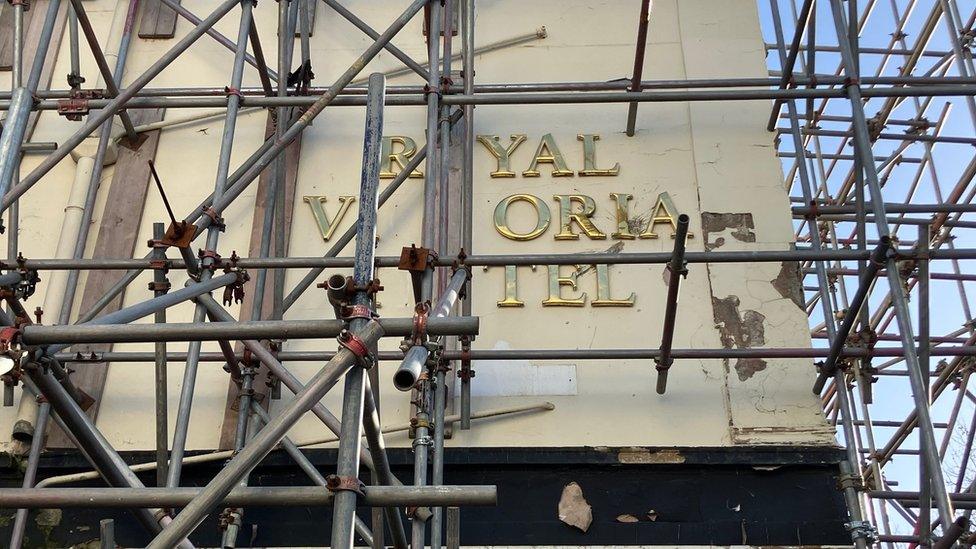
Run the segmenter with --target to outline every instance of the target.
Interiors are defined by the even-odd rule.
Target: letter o
[[[537,238],[547,230],[551,221],[551,213],[546,203],[534,195],[526,194],[514,194],[503,199],[496,207],[494,213],[494,225],[499,234],[509,239],[519,241],[527,241]],[[507,224],[507,212],[510,205],[515,202],[526,202],[532,205],[537,215],[537,223],[534,229],[526,233],[515,233]]]

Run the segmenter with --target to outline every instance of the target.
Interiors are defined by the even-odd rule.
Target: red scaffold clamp
[[[365,369],[370,369],[375,361],[375,357],[373,357],[364,341],[354,334],[346,330],[342,330],[337,339],[340,346],[352,352],[357,358],[357,362]]]
[[[413,345],[423,345],[427,337],[427,323],[431,307],[430,303],[425,301],[416,304],[413,320],[413,326],[410,340]]]

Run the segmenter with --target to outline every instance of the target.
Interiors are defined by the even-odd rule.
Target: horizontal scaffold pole
[[[76,343],[105,343],[173,341],[202,341],[248,339],[304,339],[336,337],[346,326],[342,320],[287,320],[283,321],[254,321],[213,323],[203,324],[199,323],[86,325],[26,326],[22,329],[22,342],[26,345],[42,345]],[[426,330],[432,335],[477,335],[479,323],[478,317],[455,317],[429,320]],[[377,319],[387,336],[402,337],[410,335],[414,328],[414,318]]]
[[[0,492],[0,508],[134,508],[183,507],[201,492],[202,488],[45,488],[41,489],[6,489]],[[497,502],[496,486],[443,486],[368,486],[363,488],[363,504],[373,507],[416,506],[494,506]],[[230,492],[221,502],[223,506],[332,506],[334,492],[320,487],[239,487]]]

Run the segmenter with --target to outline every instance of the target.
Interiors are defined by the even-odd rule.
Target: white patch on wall
[[[578,395],[576,364],[562,364],[550,362],[537,363],[521,360],[479,360],[472,365],[477,374],[471,385],[472,395],[482,397],[511,396],[551,396]],[[493,348],[497,350],[512,349],[506,341],[498,341]]]

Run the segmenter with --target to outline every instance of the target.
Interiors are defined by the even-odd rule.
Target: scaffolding
[[[976,227],[962,215],[974,212],[976,154],[967,149],[965,166],[946,195],[939,181],[938,153],[976,144],[976,70],[973,59],[975,11],[954,0],[879,1],[873,0],[771,0],[765,4],[775,41],[767,45],[774,69],[768,78],[642,80],[651,0],[640,1],[633,74],[609,82],[475,83],[475,0],[413,0],[383,31],[374,30],[336,0],[324,1],[373,41],[331,86],[311,86],[307,1],[278,2],[277,72],[268,67],[248,0],[223,0],[208,14],[195,14],[171,0],[160,0],[194,27],[125,88],[119,88],[139,2],[132,0],[114,69],[101,49],[82,0],[69,0],[73,88],[40,90],[39,82],[61,1],[49,0],[35,61],[28,67],[22,62],[25,2],[14,0],[12,90],[0,94],[6,117],[0,137],[0,212],[6,212],[9,257],[0,276],[0,296],[9,308],[0,316],[6,402],[18,384],[38,401],[34,430],[56,420],[110,487],[104,489],[34,488],[43,437],[34,436],[22,489],[0,492],[0,507],[19,508],[10,547],[20,547],[28,508],[86,506],[129,508],[154,538],[151,548],[192,547],[187,537],[211,513],[222,512],[224,547],[234,547],[246,506],[332,505],[332,547],[352,547],[356,535],[370,543],[386,523],[394,547],[424,547],[428,519],[434,548],[459,546],[457,506],[495,504],[494,486],[443,486],[445,423],[456,420],[470,426],[470,374],[461,376],[460,415],[445,418],[447,363],[454,361],[464,375],[474,360],[637,358],[655,361],[658,393],[665,393],[671,364],[689,358],[788,358],[820,360],[815,387],[847,453],[840,477],[850,516],[847,527],[856,546],[903,543],[948,547],[968,535],[976,482],[964,483],[975,429],[970,427],[957,479],[946,475],[945,458],[963,408],[976,350],[976,326],[968,309],[966,260],[976,259],[976,248],[955,247],[955,233]],[[773,101],[767,129],[776,137],[794,203],[797,247],[787,251],[685,251],[683,235],[670,253],[479,255],[472,248],[472,168],[475,105],[628,103],[625,131],[633,136],[642,102]],[[141,259],[85,259],[87,228],[81,231],[69,260],[23,256],[17,239],[18,201],[89,135],[99,135],[99,155],[105,156],[116,116],[130,145],[141,139],[130,112],[160,107],[223,108],[224,127],[213,193],[181,221],[166,203],[170,224],[156,223],[151,252]],[[670,283],[660,348],[472,350],[469,343],[480,327],[467,299],[473,267],[505,265],[572,265],[589,263],[669,265]],[[268,251],[286,238],[274,208],[283,208],[284,192],[269,195],[260,257],[221,257],[218,253],[224,211],[264,172],[284,180],[283,153],[325,108],[344,105],[366,107],[358,222],[322,257],[275,257]],[[700,263],[801,261],[813,337],[825,344],[814,348],[672,349],[680,275]],[[157,487],[147,489],[84,412],[86,395],[73,385],[67,364],[94,362],[154,361],[157,368]],[[238,426],[228,464],[203,489],[178,487],[185,450],[194,370],[203,361],[223,362],[241,390]],[[400,362],[393,381],[400,390],[416,390],[413,485],[404,485],[391,473],[378,412],[376,361]],[[68,296],[74,296],[80,270],[125,271],[125,276],[73,324],[67,324],[71,300],[66,296],[57,325],[43,325],[21,303],[35,291],[38,271],[66,271]],[[374,256],[378,209],[426,159],[421,246],[405,247],[400,257]],[[235,53],[227,88],[149,88],[153,79],[205,34]],[[428,142],[381,193],[379,175],[385,106],[426,105]],[[438,231],[438,196],[448,188],[448,137],[457,123],[463,136],[461,245],[447,250]],[[336,473],[324,478],[285,434],[309,410],[336,434],[339,445]],[[411,318],[377,318],[374,307],[380,267],[397,267],[411,273],[417,313]],[[320,489],[247,487],[248,472],[280,444]],[[275,133],[231,173],[236,121],[244,105],[275,113]],[[250,270],[256,272],[256,292],[264,292],[266,277],[275,276],[272,320],[238,320],[209,294],[223,288],[226,303],[239,298]],[[281,320],[284,313],[327,269],[352,267],[352,277],[329,277],[324,284],[335,319]],[[956,285],[964,313],[959,329],[940,337],[930,329],[932,280]],[[30,115],[45,110],[86,119],[75,134],[58,144],[24,142]],[[427,82],[422,86],[387,86],[383,73],[356,80],[367,64],[384,49]],[[895,491],[884,466],[917,434],[917,491]],[[272,417],[249,396],[262,368],[297,396]],[[187,363],[174,441],[167,440],[165,370],[167,361]],[[428,61],[420,64],[390,42],[414,17],[426,17]],[[154,272],[153,298],[98,317],[100,312],[146,269]],[[912,398],[905,418],[871,418],[872,384],[882,378],[896,385],[884,389],[884,398]],[[88,358],[65,350],[74,343],[156,342],[156,352],[106,352]],[[77,62],[82,39],[96,60],[105,87],[83,89]],[[268,342],[304,338],[337,338],[339,351],[281,351]],[[304,384],[282,364],[290,360],[325,361],[325,367]],[[942,135],[952,100],[964,103],[954,118],[969,119],[965,135]],[[195,302],[194,323],[166,323],[165,309],[184,302]],[[338,418],[319,401],[342,381],[343,405]],[[170,291],[166,269],[185,269],[194,279],[186,288]],[[892,36],[886,48],[861,47],[861,37],[868,31]],[[286,294],[282,269],[308,269],[303,280]],[[34,170],[20,175],[20,160],[25,152],[47,154]],[[236,40],[217,33],[215,23],[239,16]],[[404,337],[403,352],[377,351],[381,337]],[[385,510],[368,525],[355,514],[357,503]],[[261,87],[242,86],[247,63],[261,74]],[[955,399],[942,422],[932,418],[939,399]],[[907,34],[913,12],[928,15],[914,38]],[[300,36],[300,70],[289,75],[296,33]],[[936,203],[918,202],[925,181],[931,182]],[[82,219],[91,220],[95,191],[83,200]],[[363,486],[357,475],[361,464],[373,471],[371,486]],[[166,342],[191,342],[187,353],[167,352]],[[202,353],[201,341],[219,341],[221,353]],[[456,49],[460,49],[460,85],[451,77]],[[111,522],[103,524],[103,547],[113,547]],[[941,27],[948,50],[929,49]],[[914,226],[913,243],[899,242],[899,230]],[[895,26],[876,21],[881,10],[890,8]],[[355,242],[354,256],[338,257],[344,245]],[[886,184],[898,176],[910,181],[909,187]],[[204,243],[198,255],[190,247],[197,239]],[[153,314],[154,324],[132,324]],[[677,233],[688,232],[685,216]]]

